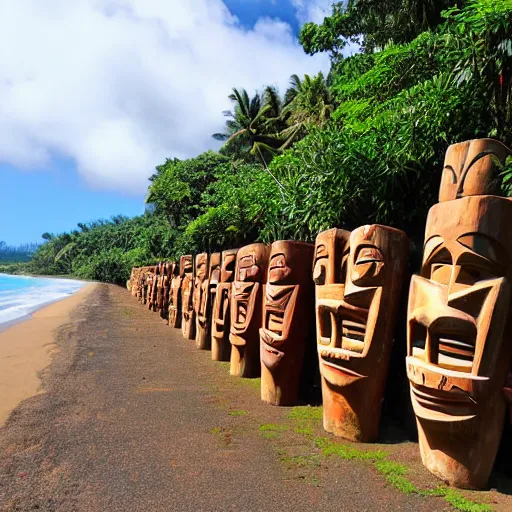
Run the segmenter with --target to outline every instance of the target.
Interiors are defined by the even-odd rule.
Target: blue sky
[[[48,0],[35,8],[31,0],[18,0],[7,7],[0,7],[0,44],[13,49],[12,55],[0,55],[0,174],[3,191],[0,239],[10,244],[41,241],[40,235],[45,232],[58,233],[74,229],[78,223],[119,214],[133,216],[143,213],[148,175],[168,156],[189,157],[216,146],[210,135],[223,127],[222,111],[230,106],[227,99],[231,86],[246,87],[250,92],[272,82],[283,90],[291,73],[314,73],[328,70],[328,56],[309,57],[303,53],[296,39],[300,24],[309,19],[319,20],[329,4],[329,0],[233,0],[170,0],[119,0],[119,10],[89,0],[64,7],[60,0]],[[25,31],[14,30],[22,23]]]

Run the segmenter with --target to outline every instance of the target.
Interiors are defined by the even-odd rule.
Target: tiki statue
[[[312,276],[311,271],[314,247],[312,244],[293,241],[277,241],[271,245],[263,307],[263,321],[260,329],[261,387],[261,397],[264,402],[276,405],[293,405],[298,401],[299,382],[306,346],[309,341],[311,313],[314,301]]]
[[[231,375],[242,377],[257,377],[260,373],[259,338],[259,330],[262,319],[262,301],[264,293],[264,286],[269,253],[269,247],[261,242],[240,248],[237,254],[235,278],[232,284],[230,340],[232,346],[230,362],[230,371]]]
[[[229,361],[231,352],[231,344],[229,340],[230,326],[230,314],[231,284],[234,278],[236,259],[238,249],[230,249],[222,252],[222,258],[220,272],[218,276],[216,272],[213,273],[209,283],[212,295],[215,287],[215,293],[212,305],[211,340],[212,360],[219,361]]]
[[[181,288],[182,304],[182,332],[184,337],[191,340],[195,339],[195,318],[193,304],[193,287],[194,283],[193,278],[194,274],[193,269],[193,259],[191,255],[181,256],[180,267],[180,274],[181,272],[181,265],[183,265],[183,275]]]
[[[405,233],[396,229],[379,225],[366,225],[349,232],[337,229],[332,229],[318,234],[316,241],[313,277],[316,285],[317,344],[321,378],[323,402],[323,422],[325,430],[350,440],[367,442],[375,440],[378,434],[381,405],[384,392],[397,310],[402,284],[407,265],[408,241]]]
[[[180,264],[175,264],[172,268],[172,277],[170,286],[168,311],[169,319],[169,326],[176,328],[180,328],[181,326],[182,315],[181,302],[181,287],[182,279],[184,276],[184,258],[183,255],[180,259]]]
[[[202,310],[202,305],[207,299],[207,293],[205,287],[202,286],[208,279],[208,253],[203,253],[195,256],[195,262],[194,299],[193,297],[194,310],[196,322],[196,334],[195,338],[197,348],[205,350],[210,348],[210,343],[208,323],[206,316],[206,310]],[[201,312],[205,313],[205,317],[201,315]]]
[[[453,145],[447,150],[438,203],[430,209],[427,219],[421,274],[411,279],[408,310],[408,354],[406,363],[413,407],[417,422],[422,463],[435,475],[455,486],[465,488],[481,488],[485,486],[492,468],[502,434],[506,404],[503,392],[512,351],[510,303],[510,282],[512,278],[512,199],[489,195],[498,192],[496,181],[503,163],[511,151],[496,141],[484,138]]]

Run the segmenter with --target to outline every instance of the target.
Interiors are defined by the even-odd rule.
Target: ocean
[[[46,278],[41,278],[0,274],[0,330],[7,324],[24,318],[43,306],[69,296],[77,291],[86,284],[81,281],[64,279]]]

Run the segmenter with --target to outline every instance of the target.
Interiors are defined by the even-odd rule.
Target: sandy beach
[[[41,392],[41,381],[40,374],[51,362],[56,350],[54,341],[56,329],[70,320],[71,315],[78,305],[94,290],[97,285],[91,283],[69,297],[51,304],[37,311],[29,318],[8,328],[0,333],[0,426],[2,426],[12,410],[22,401]]]

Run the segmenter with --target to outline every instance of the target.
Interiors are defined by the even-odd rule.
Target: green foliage
[[[325,18],[322,24],[307,23],[302,27],[299,37],[301,43],[307,53],[312,54],[328,50],[334,57],[338,56],[349,41],[360,44],[365,51],[371,52],[377,49],[381,49],[390,43],[407,43],[413,39],[422,32],[435,29],[442,20],[442,13],[446,8],[466,3],[462,1],[448,0],[388,0],[384,2],[377,0],[348,0],[344,2],[335,2],[331,16]]]
[[[7,265],[5,264],[10,264],[28,262],[33,254],[38,248],[38,244],[24,244],[17,246],[11,246],[0,240],[0,264]]]
[[[81,226],[81,229],[59,235],[48,235],[44,244],[37,250],[32,259],[24,268],[25,272],[44,275],[72,275],[80,278],[121,284],[125,284],[133,267],[155,262],[169,257],[177,232],[169,227],[165,219],[156,215],[146,215],[131,219],[116,217],[109,221],[102,220]]]
[[[351,229],[366,223],[381,223],[404,229],[415,239],[422,237],[426,212],[435,201],[444,154],[449,144],[478,137],[495,136],[507,143],[511,143],[509,126],[511,105],[509,88],[505,105],[496,98],[496,87],[503,94],[499,79],[512,65],[504,66],[504,56],[496,48],[506,48],[512,33],[512,0],[499,3],[488,0],[474,0],[463,9],[446,12],[446,21],[434,32],[425,32],[409,43],[389,46],[371,56],[359,55],[335,65],[331,72],[332,93],[339,105],[325,127],[316,129],[271,163],[269,169],[282,185],[282,195],[267,216],[261,238],[270,241],[279,237],[313,240],[319,231],[335,226]]]
[[[228,158],[210,151],[189,160],[167,159],[164,165],[157,166],[156,172],[150,179],[152,183],[149,187],[146,202],[151,205],[155,214],[165,216],[171,226],[177,228],[182,228],[199,214],[202,195],[210,184],[215,180],[215,173],[221,167],[229,162]]]

